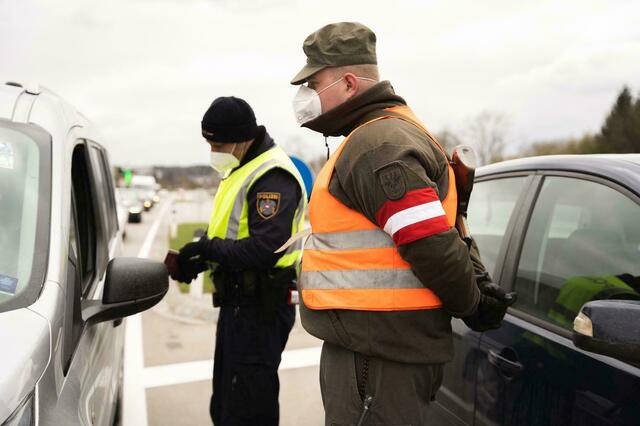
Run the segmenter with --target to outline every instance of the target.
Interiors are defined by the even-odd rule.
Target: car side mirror
[[[605,355],[627,362],[640,363],[640,301],[624,300],[599,300],[586,303],[574,321],[574,327],[573,340],[576,346],[587,351]]]
[[[118,257],[111,260],[107,267],[102,301],[92,300],[84,301],[82,305],[82,319],[89,324],[115,320],[147,310],[159,302],[164,296],[168,290],[169,282],[166,266],[162,262],[138,258]]]

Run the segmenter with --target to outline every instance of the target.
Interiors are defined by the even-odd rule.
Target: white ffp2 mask
[[[318,92],[304,85],[300,86],[293,100],[293,108],[296,119],[299,125],[301,125],[316,118],[322,114],[322,108],[319,95],[326,90],[340,82],[344,78],[343,76]]]
[[[231,153],[219,152],[210,152],[210,165],[221,177],[236,167],[240,164],[239,159]]]
[[[317,92],[314,90],[304,85],[301,85],[293,100],[293,107],[296,120],[299,125],[301,125],[316,118],[322,113],[321,102]]]
[[[343,76],[318,92],[304,85],[300,86],[293,100],[293,107],[296,120],[300,126],[301,125],[316,118],[322,114],[322,107],[319,95],[326,90],[340,82],[345,77]],[[377,83],[377,80],[364,77],[356,77],[357,79],[371,81]]]

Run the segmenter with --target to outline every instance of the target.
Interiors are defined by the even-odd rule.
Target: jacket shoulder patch
[[[401,199],[406,194],[406,177],[402,165],[396,163],[392,163],[383,167],[375,171],[378,178],[378,180],[387,198],[393,201]]]
[[[273,217],[277,214],[279,208],[281,196],[281,193],[275,192],[258,192],[256,200],[256,208],[259,215],[263,219],[267,220]]]

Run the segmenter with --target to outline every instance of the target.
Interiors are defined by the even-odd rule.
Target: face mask
[[[293,100],[293,107],[296,120],[300,126],[301,125],[316,118],[322,114],[322,108],[319,95],[323,92],[341,81],[345,77],[342,77],[337,80],[318,92],[304,85],[300,86]],[[377,83],[377,80],[364,77],[356,77],[357,79],[370,81]]]
[[[316,118],[322,114],[322,107],[319,95],[323,92],[341,81],[344,78],[342,77],[318,92],[304,85],[300,86],[293,100],[293,108],[296,119],[299,125],[301,125]]]
[[[217,171],[220,176],[224,176],[228,172],[237,167],[240,163],[237,157],[230,153],[220,152],[210,152],[210,165],[213,169]]]

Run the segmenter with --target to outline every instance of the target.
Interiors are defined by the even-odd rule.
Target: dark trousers
[[[442,382],[443,368],[442,364],[406,364],[378,358],[369,358],[333,344],[323,343],[320,365],[320,382],[322,398],[325,411],[325,426],[351,426],[360,424],[364,426],[381,425],[402,425],[419,426],[428,425],[430,404]],[[369,408],[364,416],[364,401],[369,396]]]
[[[281,359],[281,354],[284,349],[295,320],[295,306],[280,304],[270,320],[266,320],[261,308],[257,306],[221,306],[217,326],[213,378],[213,392],[210,404],[210,413],[215,426],[276,426],[279,422],[279,405],[278,401],[279,389],[278,369]]]

